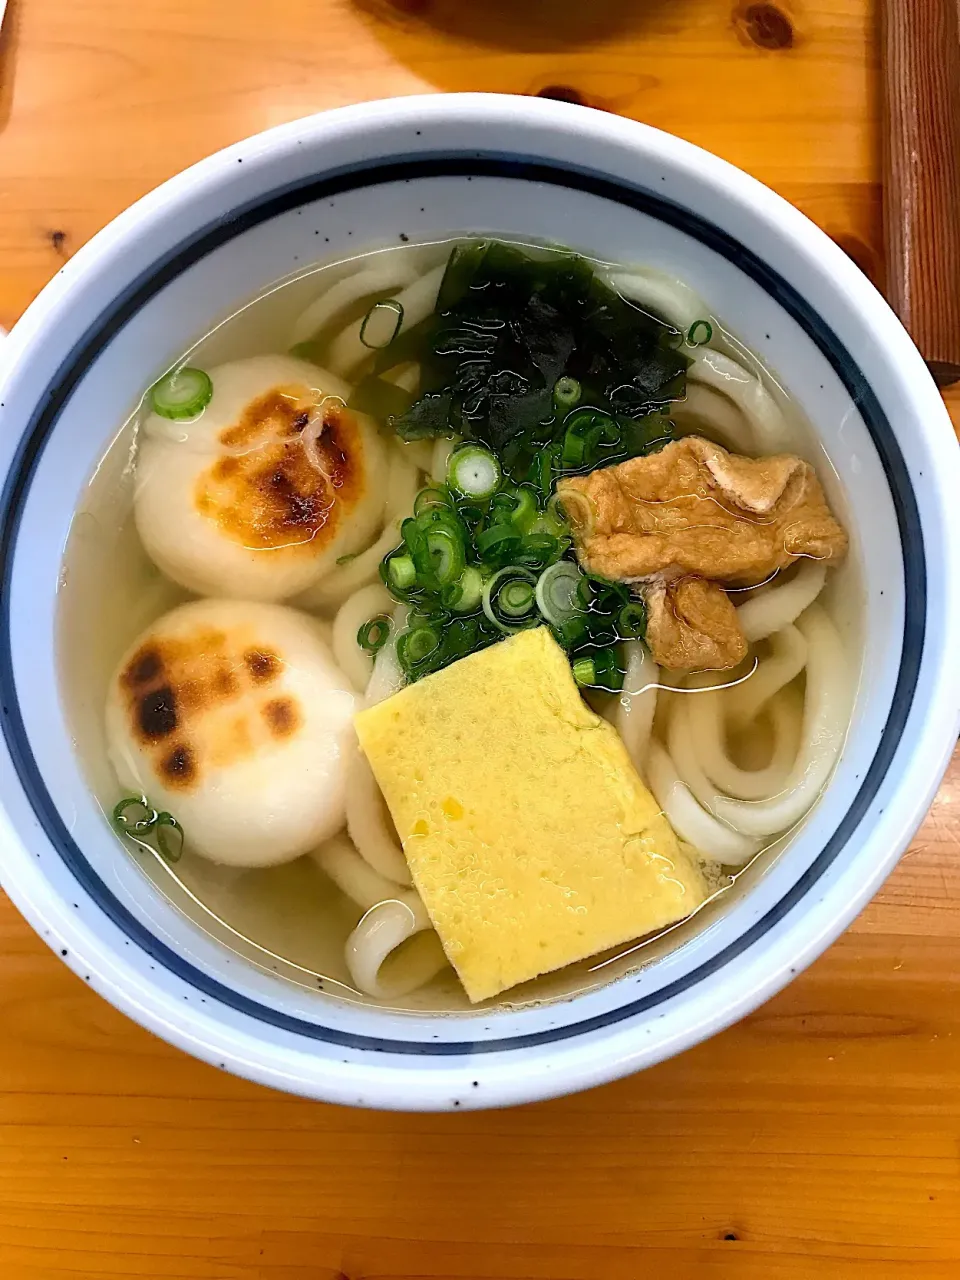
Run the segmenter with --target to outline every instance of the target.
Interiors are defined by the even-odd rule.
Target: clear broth
[[[146,626],[190,595],[161,575],[141,547],[132,517],[139,405],[118,432],[98,465],[75,516],[65,555],[59,595],[59,642],[63,700],[83,767],[106,822],[121,792],[108,758],[103,714],[109,680],[123,651]],[[188,851],[172,870],[158,856],[126,848],[117,836],[117,857],[133,857],[161,894],[203,930],[255,966],[315,991],[344,1000],[383,1005],[353,988],[344,961],[343,944],[363,913],[307,858],[273,869],[244,870],[216,865]],[[377,254],[424,253],[424,245],[410,244],[324,264],[274,285],[214,327],[188,349],[190,363],[206,367],[266,352],[286,350],[294,319],[323,290]],[[776,840],[743,870],[731,875],[713,871],[714,894],[695,915],[666,930],[515,988],[497,1003],[511,1009],[570,996],[617,978],[666,954],[701,930],[763,871],[796,834],[792,832]],[[814,463],[835,513],[844,521],[846,509],[841,486],[817,435],[773,374],[712,315],[715,348],[726,351],[759,375],[782,409],[791,430],[791,449]],[[854,545],[846,563],[834,572],[822,598],[843,637],[848,653],[859,654],[862,608]],[[397,1010],[451,1014],[472,1009],[452,969],[446,967],[430,983],[388,1005]],[[745,768],[759,763],[757,743],[743,743],[737,752]],[[413,938],[406,948],[440,946],[430,933]],[[437,244],[438,259],[457,239]]]

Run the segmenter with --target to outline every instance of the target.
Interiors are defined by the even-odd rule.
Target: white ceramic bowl
[[[822,951],[869,899],[907,844],[934,793],[957,735],[960,700],[960,530],[960,467],[950,420],[916,350],[883,300],[846,256],[796,210],[742,172],[676,138],[606,114],[537,99],[454,95],[370,103],[280,127],[225,150],[172,180],[119,217],[61,269],[6,340],[0,395],[0,469],[3,473],[0,644],[3,744],[0,754],[0,870],[6,891],[49,944],[91,985],[145,1026],[211,1063],[281,1088],[339,1102],[398,1108],[448,1108],[506,1104],[586,1087],[654,1063],[720,1029],[756,1007]],[[571,1000],[527,1009],[433,1018],[362,1008],[287,984],[228,953],[173,909],[123,853],[90,797],[72,749],[58,693],[53,627],[62,551],[77,498],[112,432],[154,377],[197,335],[266,284],[318,258],[425,233],[467,229],[531,234],[621,259],[648,262],[686,278],[771,364],[820,430],[844,488],[866,591],[865,670],[843,759],[813,816],[787,852],[682,945],[637,973]]]

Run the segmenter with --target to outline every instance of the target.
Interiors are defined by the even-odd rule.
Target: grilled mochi
[[[285,606],[213,598],[183,605],[149,626],[125,654],[109,685],[106,722],[109,751],[121,784],[177,816],[190,849],[220,863],[249,867],[279,864],[296,858],[335,833],[344,823],[346,751],[352,749],[354,697],[311,618]]]
[[[349,388],[333,375],[305,361],[282,355],[263,355],[209,369],[214,394],[199,416],[183,423],[151,414],[143,425],[136,471],[135,520],[147,553],[168,576],[193,592],[272,601],[287,600],[318,581],[340,558],[365,546],[375,531],[383,512],[386,457],[383,444],[371,420],[346,408]]]

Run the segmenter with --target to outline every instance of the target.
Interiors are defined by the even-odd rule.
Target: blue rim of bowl
[[[240,1013],[287,1032],[348,1049],[393,1054],[450,1057],[528,1049],[586,1035],[632,1018],[676,997],[716,973],[774,928],[817,884],[861,822],[885,778],[910,712],[924,645],[927,591],[926,561],[920,517],[906,465],[889,422],[869,382],[835,333],[794,287],[743,244],[707,220],[648,188],[623,182],[585,168],[525,156],[471,151],[420,154],[369,161],[277,188],[186,239],[140,274],[98,319],[68,355],[41,395],[19,446],[0,498],[0,682],[4,735],[22,787],[49,841],[85,891],[131,942],[199,992]],[[395,182],[441,177],[497,177],[573,189],[621,204],[673,226],[717,252],[755,281],[801,326],[833,368],[860,411],[882,461],[897,516],[904,565],[905,631],[898,679],[878,748],[851,806],[816,859],[788,891],[763,917],[709,960],[655,992],[589,1018],[545,1030],[488,1040],[422,1041],[369,1036],[320,1025],[281,1012],[224,986],[159,941],[110,891],[76,846],[58,813],[33,756],[16,695],[10,633],[10,580],[20,519],[38,459],[64,407],[89,364],[135,313],[166,284],[212,250],[259,224],[295,208],[350,191]]]

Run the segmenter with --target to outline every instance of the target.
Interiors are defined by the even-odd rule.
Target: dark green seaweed
[[[406,358],[420,358],[422,370],[421,396],[391,420],[397,433],[407,441],[452,434],[483,442],[500,456],[511,478],[522,481],[543,472],[542,448],[557,445],[559,472],[615,462],[656,448],[672,437],[672,425],[660,411],[673,400],[683,398],[688,360],[678,349],[683,337],[677,330],[625,299],[596,275],[590,263],[573,253],[530,254],[514,245],[475,239],[453,249],[440,287],[436,314],[396,341],[379,358],[377,372]],[[587,407],[599,412],[610,426],[587,440],[581,468],[559,460],[571,412],[557,411],[553,389],[560,378],[574,378],[583,389],[575,415]]]

